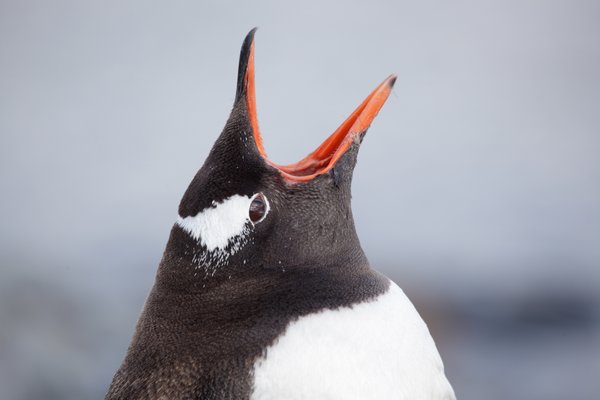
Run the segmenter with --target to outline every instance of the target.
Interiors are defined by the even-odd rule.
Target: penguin
[[[301,161],[290,165],[278,165],[267,158],[258,124],[255,99],[254,58],[254,28],[245,38],[240,55],[236,96],[230,117],[208,156],[183,195],[156,277],[139,319],[129,349],[108,390],[106,399],[273,400],[342,399],[382,400],[455,399],[453,390],[445,376],[443,363],[425,323],[398,285],[371,268],[356,233],[351,207],[351,182],[359,147],[370,124],[387,99],[397,78],[393,75],[384,80],[320,146]]]

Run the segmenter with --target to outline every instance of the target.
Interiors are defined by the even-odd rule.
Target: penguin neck
[[[256,259],[242,251],[233,255],[223,265],[201,265],[202,255],[190,250],[188,234],[176,226],[172,230],[167,246],[157,272],[155,287],[165,291],[181,293],[204,293],[232,281],[241,283],[245,281],[268,280],[277,281],[289,279],[302,279],[303,274],[325,274],[331,276],[342,276],[370,269],[369,263],[356,234],[354,229],[341,229],[338,237],[331,236],[332,241],[323,244],[304,247],[301,252],[284,254],[273,252]]]

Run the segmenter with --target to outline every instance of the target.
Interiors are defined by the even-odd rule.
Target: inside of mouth
[[[348,149],[361,133],[365,132],[389,96],[396,77],[392,75],[379,85],[331,135],[315,150],[300,161],[287,165],[281,165],[270,161],[267,157],[259,127],[256,109],[256,102],[254,76],[254,43],[252,43],[246,73],[246,99],[255,142],[259,152],[267,163],[278,170],[287,182],[308,182],[317,176],[328,172]]]
[[[361,114],[371,96],[370,96],[318,147],[312,152],[300,161],[286,165],[278,165],[265,158],[269,164],[279,169],[287,179],[299,181],[306,181],[310,180],[316,176],[326,173],[332,168],[339,157],[349,148],[351,144],[361,132],[357,132],[351,129]],[[260,135],[260,131],[256,129],[257,134]]]

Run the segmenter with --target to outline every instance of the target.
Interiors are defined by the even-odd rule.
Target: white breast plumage
[[[388,291],[371,301],[335,310],[328,310],[305,316],[290,324],[283,335],[267,350],[265,357],[256,362],[254,369],[254,387],[251,400],[282,400],[335,399],[388,400],[392,399],[429,400],[454,399],[454,393],[444,374],[442,361],[426,326],[412,304],[398,286],[391,282]]]

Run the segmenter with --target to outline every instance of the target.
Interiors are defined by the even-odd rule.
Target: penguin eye
[[[253,198],[249,208],[249,217],[251,221],[255,224],[261,222],[267,214],[269,210],[268,202],[266,198],[262,193],[258,193]]]

